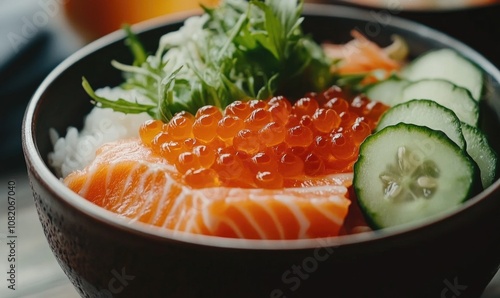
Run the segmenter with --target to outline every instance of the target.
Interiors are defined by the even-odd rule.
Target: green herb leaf
[[[89,83],[85,77],[82,77],[82,85],[84,89],[90,97],[94,100],[94,104],[102,108],[110,108],[116,111],[128,114],[132,114],[147,113],[153,117],[155,117],[156,113],[155,111],[157,107],[153,105],[147,105],[141,104],[137,102],[131,102],[121,98],[115,101],[104,98],[99,96],[95,94],[94,90]]]
[[[123,28],[126,33],[127,36],[125,42],[129,47],[134,57],[134,61],[133,65],[137,66],[141,65],[145,62],[147,58],[147,54],[142,44],[139,40],[137,36],[137,35],[134,34],[129,25],[124,25]]]
[[[263,1],[223,0],[217,8],[202,7],[206,14],[189,18],[179,31],[167,33],[161,38],[159,46],[155,54],[149,56],[137,37],[128,26],[124,28],[127,33],[127,44],[134,56],[134,63],[130,65],[113,61],[112,65],[123,72],[125,79],[122,88],[127,89],[134,88],[138,93],[151,100],[150,106],[124,100],[112,101],[102,98],[96,98],[89,84],[86,90],[98,106],[109,107],[122,112],[146,112],[155,118],[167,121],[177,112],[187,111],[194,114],[203,105],[214,105],[222,109],[235,100],[247,100],[251,98],[266,99],[277,94],[283,94],[292,98],[301,96],[307,91],[321,91],[334,81],[329,69],[331,61],[325,56],[320,46],[309,37],[303,34],[301,30],[303,0],[269,0]]]

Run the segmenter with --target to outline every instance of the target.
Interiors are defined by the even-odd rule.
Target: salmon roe
[[[143,143],[174,166],[189,186],[196,188],[222,186],[254,188],[282,188],[297,179],[352,171],[352,167],[357,158],[360,145],[373,130],[388,106],[359,94],[351,99],[336,85],[320,93],[309,93],[293,103],[283,96],[276,96],[267,100],[235,101],[222,110],[214,106],[206,106],[198,110],[194,116],[186,112],[177,113],[167,124],[157,120],[146,121],[139,129],[139,134]]]

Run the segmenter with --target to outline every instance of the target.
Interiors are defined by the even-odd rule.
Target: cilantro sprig
[[[126,42],[134,57],[133,65],[129,65],[113,61],[113,66],[124,73],[125,80],[121,86],[124,90],[134,89],[146,100],[132,101],[124,99],[112,100],[98,96],[84,77],[81,84],[97,106],[125,113],[147,113],[154,118],[168,121],[176,112],[185,111],[195,113],[200,107],[210,104],[222,108],[236,100],[265,99],[278,93],[283,94],[301,96],[305,91],[318,91],[326,88],[333,80],[329,70],[331,63],[319,46],[301,30],[303,0],[269,0],[263,1],[225,0],[216,8],[201,7],[205,10],[203,15],[188,19],[179,31],[165,34],[161,39],[157,52],[151,55],[147,54],[138,38],[129,27],[124,27],[127,34]]]

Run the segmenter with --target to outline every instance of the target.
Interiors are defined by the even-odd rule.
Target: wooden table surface
[[[45,238],[35,208],[24,165],[20,162],[17,167],[6,170],[3,164],[0,173],[0,189],[4,190],[0,204],[0,298],[19,298],[23,297],[44,298],[71,298],[79,296],[62,271],[51,251]],[[8,248],[5,244],[6,240],[7,206],[4,196],[8,181],[16,181],[17,221],[16,227],[17,233],[17,277],[16,292],[7,288],[6,275]],[[495,277],[481,298],[489,298],[500,297],[500,272]],[[497,48],[488,46],[482,49],[483,54],[496,62],[500,60],[500,55],[498,49],[498,35],[492,43],[496,43]],[[460,37],[468,42],[473,43],[475,39],[471,36],[466,35],[462,32],[458,32],[456,37]],[[408,17],[415,17],[411,13]],[[494,29],[500,30],[500,26]],[[422,18],[424,22],[427,17]],[[50,20],[53,22],[58,20]]]

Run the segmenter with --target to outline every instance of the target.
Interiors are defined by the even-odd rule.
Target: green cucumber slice
[[[483,188],[486,188],[492,184],[497,178],[497,154],[490,146],[486,137],[480,130],[463,122],[461,128],[467,144],[466,149],[468,153],[477,164],[480,170],[481,181]]]
[[[407,86],[410,82],[409,81],[400,79],[396,77],[392,77],[388,79],[377,83],[372,85],[365,90],[366,96],[372,100],[381,102],[389,106],[392,106],[399,102],[403,88]]]
[[[425,99],[432,100],[445,107],[453,111],[461,121],[473,126],[477,126],[479,115],[479,107],[476,101],[471,97],[469,92],[465,89],[457,86],[446,80],[434,79],[433,80],[426,79],[414,82],[413,82],[403,89],[401,98],[401,102],[406,102],[415,99]]]
[[[454,142],[462,149],[466,149],[466,143],[463,135],[462,134],[461,123],[455,113],[449,109],[444,107],[433,101],[429,100],[413,100],[394,106],[384,113],[377,126],[375,131],[379,131],[388,126],[395,125],[402,122],[422,126],[426,126],[434,130],[438,130],[442,131]]]
[[[458,86],[468,89],[476,101],[480,100],[484,82],[483,72],[474,64],[464,57],[451,49],[440,49],[423,54],[409,64],[402,72],[403,78],[411,81],[415,81],[423,79],[443,79],[449,81]]]
[[[354,174],[353,185],[361,208],[370,224],[376,229],[414,223],[451,209],[458,206],[476,192],[477,167],[472,159],[442,132],[433,130],[427,127],[403,123],[395,125],[387,127],[367,138],[360,147],[359,157],[354,166]]]

